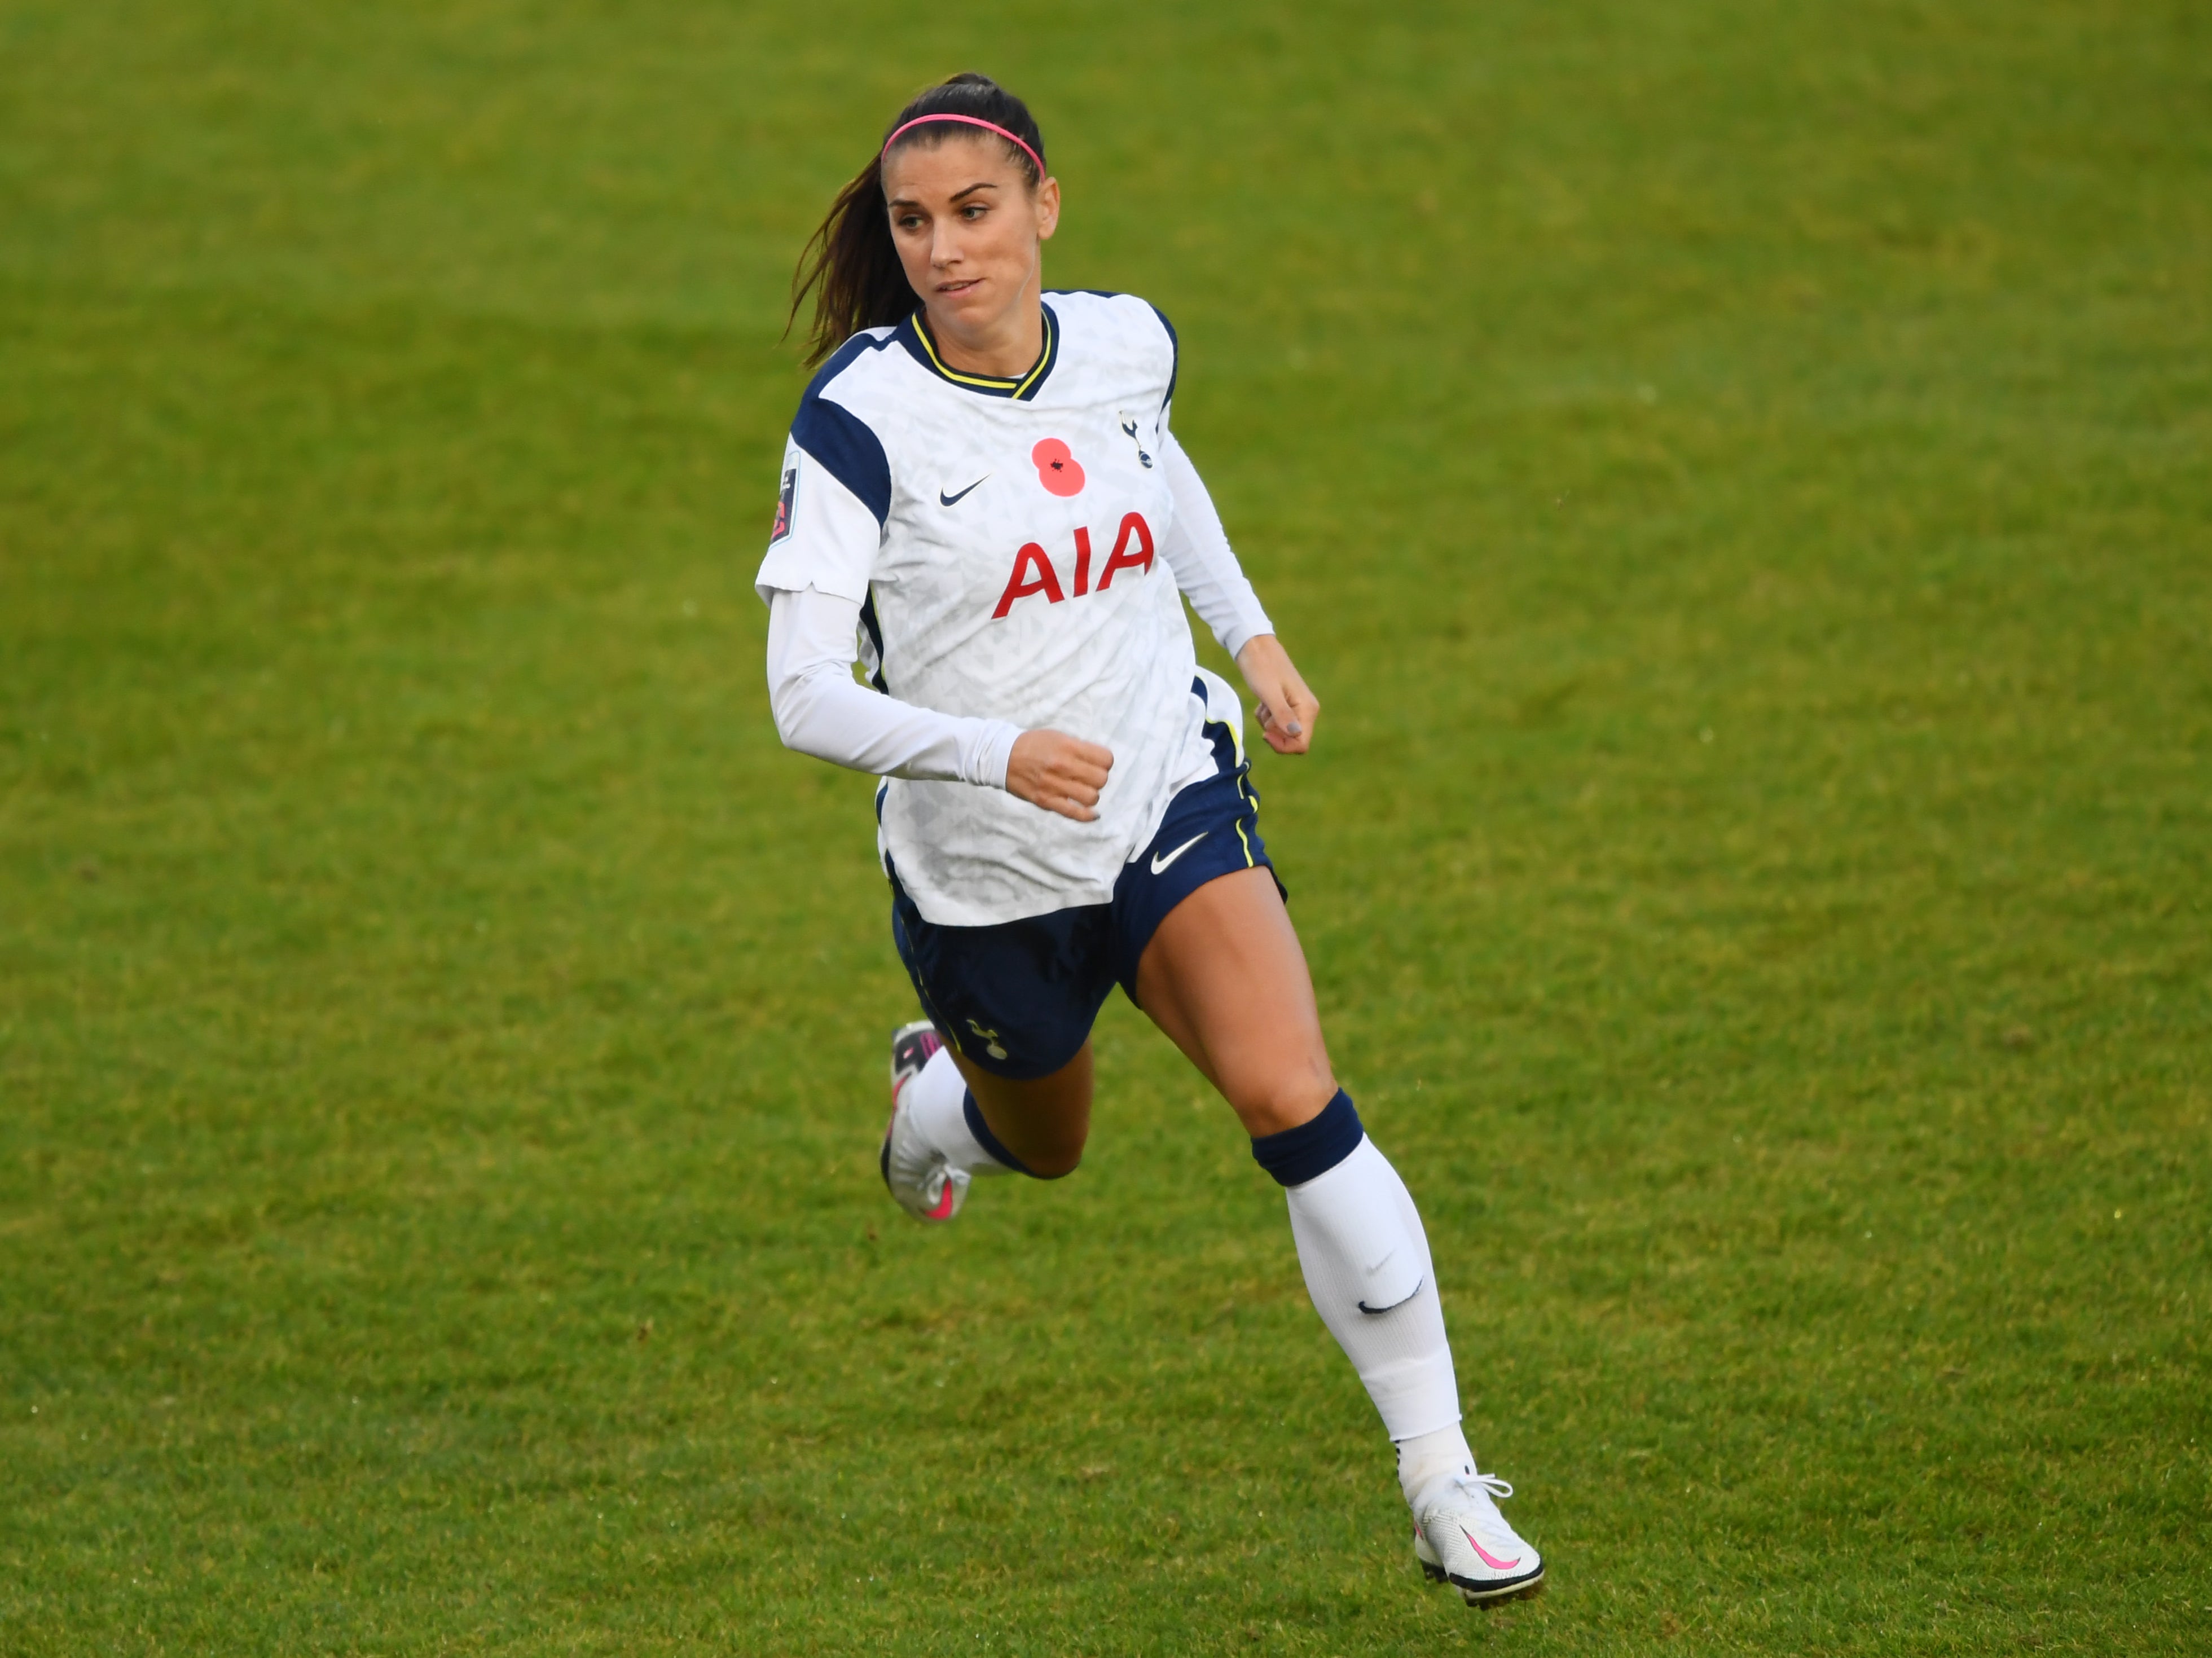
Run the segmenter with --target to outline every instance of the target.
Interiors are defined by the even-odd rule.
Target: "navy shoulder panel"
[[[892,490],[888,458],[876,433],[849,410],[823,397],[820,392],[866,351],[883,349],[891,343],[889,335],[880,338],[864,333],[854,336],[832,355],[806,388],[791,429],[793,440],[868,507],[880,525],[889,518]]]
[[[1166,391],[1163,399],[1163,409],[1173,399],[1179,371],[1179,337],[1174,327],[1164,313],[1156,305],[1151,307],[1167,336],[1170,349],[1170,366]]]

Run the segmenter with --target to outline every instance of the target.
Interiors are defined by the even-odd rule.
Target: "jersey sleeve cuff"
[[[978,729],[965,747],[962,764],[962,780],[974,785],[1000,789],[1006,788],[1012,748],[1023,732],[1022,728],[1004,720],[985,720],[975,721]]]
[[[1259,636],[1274,634],[1275,630],[1271,622],[1263,612],[1255,612],[1251,616],[1241,618],[1219,636],[1219,642],[1233,660],[1251,640]]]

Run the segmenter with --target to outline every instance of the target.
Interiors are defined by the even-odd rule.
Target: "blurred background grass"
[[[2204,1403],[2212,811],[2212,29],[2199,6],[1967,3],[1019,8],[133,5],[0,3],[0,1643],[12,1651],[1391,1652],[1496,1644],[1544,1652],[2176,1650],[2212,1642]],[[1185,343],[1177,423],[1328,716],[1322,751],[1260,779],[1342,1072],[1429,1215],[1478,1450],[1522,1488],[1510,1512],[1555,1563],[1546,1600],[1482,1618],[1420,1589],[1370,1411],[1305,1303],[1276,1198],[1221,1108],[1126,1006],[1109,1011],[1094,1153],[1070,1183],[991,1190],[945,1236],[907,1227],[874,1179],[882,1035],[909,1011],[871,859],[866,781],[781,753],[766,717],[751,578],[800,372],[775,337],[798,244],[915,86],[974,66],[1034,100],[1071,203],[1048,279],[1152,297]]]

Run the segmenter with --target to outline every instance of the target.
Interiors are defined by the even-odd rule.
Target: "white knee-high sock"
[[[1394,1441],[1425,1435],[1461,1419],[1455,1378],[1429,1251],[1417,1210],[1396,1172],[1370,1139],[1364,1138],[1350,1154],[1321,1175],[1286,1190],[1293,1234],[1310,1293],[1322,1318],[1356,1368]]]
[[[1455,1375],[1424,1228],[1410,1194],[1389,1162],[1360,1128],[1348,1097],[1340,1094],[1312,1126],[1255,1143],[1255,1156],[1285,1182],[1291,1221],[1304,1274],[1316,1309],[1352,1363],[1399,1450],[1401,1484],[1409,1502],[1437,1477],[1474,1471],[1462,1430]],[[1344,1141],[1358,1136],[1349,1152],[1340,1151]],[[1309,1172],[1318,1161],[1328,1163],[1317,1174]]]
[[[1001,1158],[1000,1149],[980,1139],[974,1128],[981,1120],[969,1099],[966,1084],[949,1048],[940,1048],[902,1089],[901,1104],[918,1135],[951,1166],[977,1176],[1017,1172],[1017,1166]]]

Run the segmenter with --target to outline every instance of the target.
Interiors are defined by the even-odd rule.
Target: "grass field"
[[[2212,13],[2176,0],[1325,5],[734,6],[469,0],[442,6],[0,0],[0,1653],[2172,1653],[2212,1642]],[[827,197],[916,84],[972,65],[1034,100],[1070,198],[1048,279],[1152,296],[1184,341],[1177,423],[1328,716],[1310,761],[1261,760],[1267,834],[1293,892],[1340,1072],[1426,1210],[1477,1448],[1553,1566],[1545,1600],[1486,1616],[1421,1587],[1378,1426],[1304,1296],[1280,1205],[1226,1113],[1126,1005],[1106,1015],[1093,1152],[1069,1182],[991,1185],[945,1233],[907,1224],[875,1179],[884,1034],[908,1016],[861,780],[783,753],[767,719],[754,571],[800,371],[776,337],[792,258]]]

